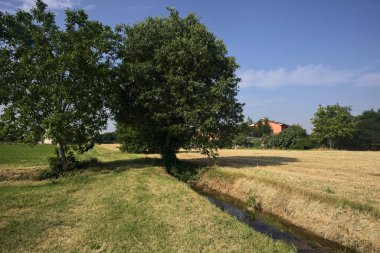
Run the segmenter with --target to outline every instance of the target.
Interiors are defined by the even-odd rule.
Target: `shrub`
[[[299,125],[293,125],[288,128],[279,134],[275,135],[272,136],[271,141],[271,146],[276,148],[285,149],[308,149],[311,147],[311,143],[309,139],[305,129],[304,129]]]

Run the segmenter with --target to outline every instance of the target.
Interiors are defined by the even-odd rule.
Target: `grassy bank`
[[[194,163],[209,164],[216,164],[213,169],[209,170],[199,178],[197,182],[198,186],[238,199],[245,203],[251,194],[260,204],[263,210],[327,239],[338,242],[346,246],[362,252],[375,252],[380,251],[380,176],[380,152],[318,151],[290,151],[268,150],[221,150],[221,156],[215,161],[210,161],[196,153],[180,153],[180,158]]]
[[[101,166],[79,172],[75,175],[54,180],[34,181],[29,180],[0,182],[0,252],[185,252],[216,252],[293,252],[292,248],[253,231],[213,205],[192,190],[185,184],[168,175],[162,168],[152,166],[151,161],[139,156],[123,154],[115,150],[97,147],[92,152],[81,157],[83,160],[95,155],[102,162]],[[16,169],[17,163],[12,163],[12,168]],[[8,164],[2,164],[3,168],[8,168]]]

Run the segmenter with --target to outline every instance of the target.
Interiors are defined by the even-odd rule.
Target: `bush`
[[[298,125],[293,125],[288,128],[282,132],[278,134],[272,136],[271,141],[270,143],[272,147],[283,149],[308,149],[312,146],[305,129]]]
[[[47,179],[58,178],[60,175],[59,171],[56,171],[49,168],[50,169],[46,169],[41,171],[36,175],[36,179],[39,180],[43,180]]]
[[[53,157],[49,157],[48,160],[49,168],[41,171],[37,174],[36,179],[41,180],[52,178],[57,178],[64,175],[65,174],[70,174],[76,171],[76,170],[88,168],[88,167],[97,165],[99,163],[97,158],[91,158],[87,160],[79,161],[75,158],[73,151],[69,151],[67,157],[68,164],[69,166],[69,170],[63,173],[63,169],[61,160],[58,155],[57,153],[57,155]]]

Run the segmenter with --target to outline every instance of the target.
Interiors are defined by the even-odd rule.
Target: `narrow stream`
[[[233,205],[204,193],[205,192],[196,191],[207,197],[210,202],[224,211],[235,217],[240,221],[246,224],[258,232],[265,234],[276,240],[280,240],[292,245],[296,248],[298,252],[305,253],[335,252],[355,252],[350,249],[344,247],[334,242],[315,237],[312,239],[310,235],[306,236],[306,235],[295,231],[290,227],[285,226],[279,222],[276,222],[273,218],[259,212],[256,213],[254,220],[248,212]]]

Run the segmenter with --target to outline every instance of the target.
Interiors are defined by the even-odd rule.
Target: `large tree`
[[[341,106],[338,104],[334,105],[329,105],[324,107],[320,105],[311,121],[313,125],[313,131],[312,135],[320,144],[327,145],[332,149],[336,147],[340,148],[344,147],[342,145],[352,138],[356,130],[356,125],[354,116],[351,113],[351,107],[347,106]]]
[[[86,13],[82,10],[74,11],[66,9],[66,22],[63,30],[55,24],[55,15],[47,9],[46,4],[38,0],[30,12],[19,10],[14,14],[0,12],[0,103],[5,106],[1,119],[6,132],[17,133],[23,141],[34,144],[48,137],[56,142],[63,170],[68,170],[66,155],[67,150],[71,148],[81,152],[90,148],[98,132],[105,127],[107,122],[106,97],[111,79],[110,74],[113,64],[111,54],[113,46],[113,33],[110,28],[94,21],[90,21]]]
[[[191,14],[184,18],[180,17],[177,11],[170,9],[170,15],[166,17],[148,18],[141,22],[125,28],[126,39],[121,54],[120,76],[122,81],[121,106],[116,112],[116,116],[119,126],[129,127],[138,132],[138,136],[159,149],[166,166],[170,169],[176,161],[176,152],[181,148],[199,147],[206,154],[214,154],[215,149],[225,141],[230,140],[235,128],[236,124],[242,120],[242,104],[238,103],[236,98],[239,80],[234,73],[238,66],[233,57],[227,55],[227,51],[223,42],[215,37],[200,21],[196,15]]]

